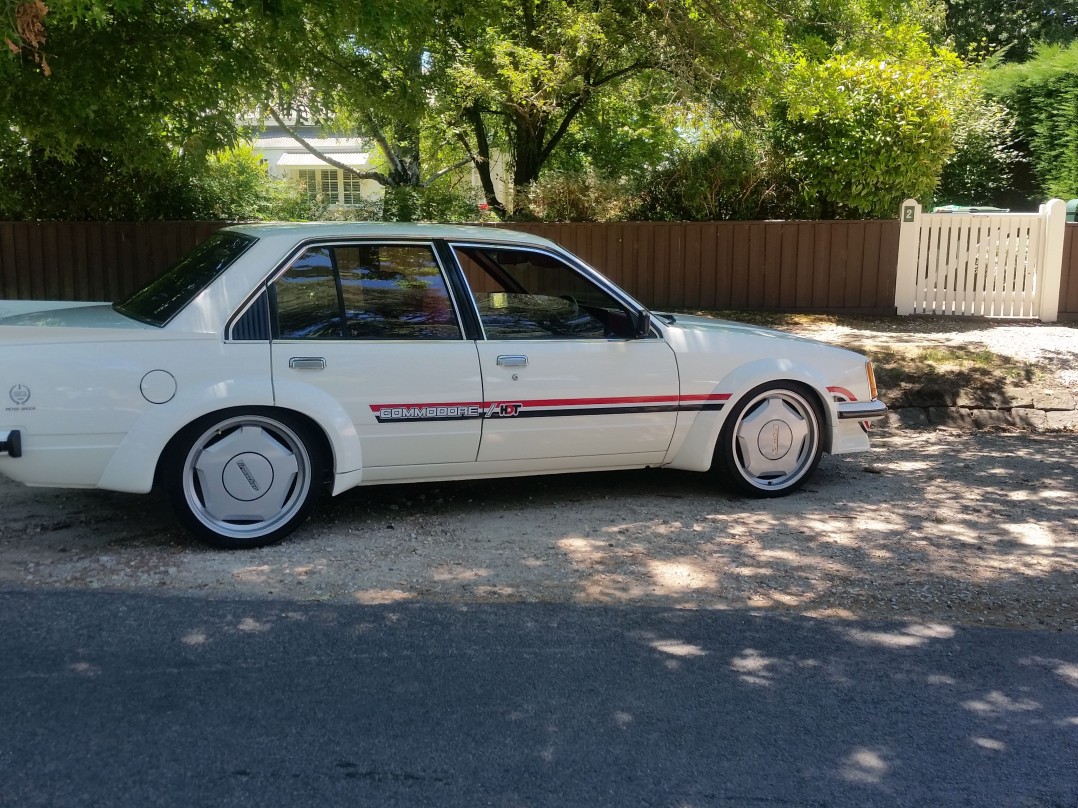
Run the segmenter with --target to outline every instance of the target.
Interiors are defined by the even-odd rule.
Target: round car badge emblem
[[[25,405],[30,400],[31,392],[29,388],[21,384],[17,384],[10,389],[9,394],[10,398],[16,405],[21,406]]]

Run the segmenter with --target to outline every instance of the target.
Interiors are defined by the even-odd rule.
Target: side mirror
[[[650,312],[644,308],[631,314],[632,334],[632,338],[645,338],[649,336],[651,331],[651,325]]]

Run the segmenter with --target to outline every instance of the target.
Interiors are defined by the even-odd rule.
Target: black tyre
[[[763,498],[782,496],[799,488],[811,475],[818,465],[823,451],[823,416],[818,399],[809,388],[797,382],[773,382],[757,386],[735,404],[721,431],[713,465],[733,489],[744,495]]]
[[[176,436],[163,457],[162,479],[179,521],[204,542],[227,549],[255,548],[280,541],[303,521],[324,490],[328,467],[322,441],[312,428],[298,418],[278,412],[252,410],[220,413],[197,420]]]

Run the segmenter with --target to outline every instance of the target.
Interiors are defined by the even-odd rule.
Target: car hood
[[[654,313],[669,331],[678,331],[695,332],[720,336],[745,337],[750,336],[783,341],[821,345],[825,344],[812,339],[754,325],[714,318],[678,314]],[[672,317],[674,322],[668,322]]]
[[[10,303],[0,302],[0,326],[23,326],[36,327],[110,329],[122,328],[145,329],[152,327],[118,313],[108,303],[81,304],[29,301],[15,301]]]

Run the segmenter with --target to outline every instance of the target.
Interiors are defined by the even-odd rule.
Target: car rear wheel
[[[322,491],[326,474],[325,452],[316,432],[299,419],[282,413],[238,412],[231,414],[220,413],[195,422],[178,435],[166,454],[164,476],[167,492],[180,521],[199,538],[215,546],[231,549],[260,547],[277,542],[294,530],[311,510]]]
[[[757,386],[737,402],[724,425],[716,450],[715,465],[733,488],[740,493],[755,497],[776,497],[795,491],[809,478],[819,463],[823,448],[822,431],[823,415],[815,395],[805,386],[795,382],[774,382]]]

